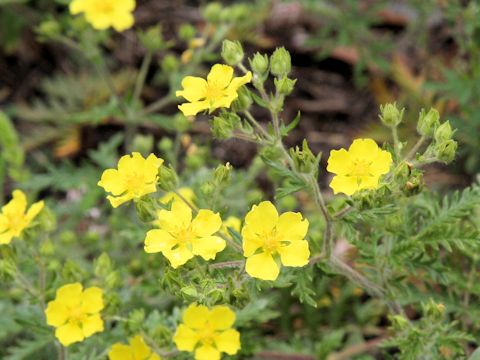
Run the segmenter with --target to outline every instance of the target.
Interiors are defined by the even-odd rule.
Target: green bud
[[[131,312],[130,313],[128,317],[128,326],[131,330],[132,332],[136,332],[140,330],[143,326],[145,319],[145,313],[144,309],[139,308],[141,309],[136,309]]]
[[[434,135],[435,142],[440,143],[445,142],[443,141],[451,140],[453,134],[453,130],[448,120],[442,124],[435,130]]]
[[[112,265],[111,260],[108,254],[104,252],[95,260],[94,265],[94,274],[98,277],[104,277],[109,273],[112,271]]]
[[[415,195],[419,193],[423,190],[424,184],[423,174],[422,172],[418,170],[414,170],[408,179],[405,183],[402,189],[404,194],[408,196]]]
[[[409,323],[408,319],[401,315],[395,315],[390,317],[390,320],[392,324],[392,326],[395,330],[400,331],[405,329],[408,327]]]
[[[424,315],[429,318],[435,320],[441,320],[444,318],[445,312],[445,306],[441,303],[437,303],[432,300],[431,300],[427,303],[422,305]]]
[[[171,54],[168,54],[162,59],[161,63],[161,67],[163,72],[168,74],[176,72],[178,69],[180,64],[178,59],[175,55]]]
[[[198,293],[196,288],[192,285],[191,285],[181,288],[180,290],[185,299],[190,301],[194,300],[198,297]]]
[[[219,116],[215,116],[210,122],[211,126],[211,130],[215,138],[220,139],[227,139],[233,136],[233,132],[239,125],[241,121],[239,116],[232,112],[222,111]]]
[[[233,102],[232,107],[232,111],[235,112],[243,112],[249,109],[253,102],[252,97],[251,99],[250,91],[245,87],[240,87],[237,92],[238,96],[236,100]]]
[[[419,115],[419,121],[418,119],[417,129],[418,133],[424,136],[428,137],[432,137],[436,128],[438,127],[440,123],[439,121],[440,117],[439,113],[436,109],[432,108],[426,113],[424,109],[422,109]]]
[[[379,116],[383,124],[390,127],[394,127],[398,126],[401,122],[403,118],[404,112],[405,109],[403,108],[400,110],[397,108],[396,103],[389,103],[384,105],[380,105],[381,114]]]
[[[174,125],[177,131],[181,132],[185,132],[190,128],[191,124],[191,123],[188,118],[181,113],[179,111],[174,117]]]
[[[403,161],[395,168],[394,172],[394,176],[395,180],[402,183],[407,180],[410,176],[412,171],[412,165],[405,161]]]
[[[215,304],[221,302],[223,298],[224,292],[223,290],[217,288],[213,288],[215,289],[210,290],[207,295],[209,300],[213,304]]]
[[[242,46],[239,41],[224,40],[222,44],[221,56],[224,60],[226,64],[234,66],[242,62],[244,55]]]
[[[216,186],[211,182],[204,182],[200,187],[200,191],[205,198],[208,198],[212,196],[216,188]]]
[[[164,191],[168,192],[172,191],[176,189],[178,185],[178,177],[174,169],[170,164],[167,168],[167,166],[161,166],[158,173],[159,177],[158,186],[159,184],[160,189],[164,190]]]
[[[140,41],[145,48],[152,52],[158,51],[166,46],[163,37],[161,27],[159,25],[151,26],[144,31],[140,30],[136,33]]]
[[[435,155],[438,160],[446,164],[447,164],[453,161],[455,157],[456,152],[458,145],[456,141],[450,139],[440,143],[435,144],[435,149],[434,147]]]
[[[225,165],[218,165],[214,172],[214,179],[215,183],[219,186],[222,185],[226,185],[230,182],[231,178],[231,172],[232,168],[231,164],[227,162]]]
[[[288,95],[293,91],[295,84],[297,80],[295,79],[289,79],[288,77],[284,77],[282,78],[276,78],[275,77],[274,82],[277,92],[283,95]]]
[[[137,213],[138,216],[141,221],[147,223],[152,221],[156,219],[156,208],[154,203],[154,199],[150,196],[146,195],[139,199],[140,200],[135,201],[135,206]]]
[[[188,23],[185,23],[180,26],[178,33],[178,37],[182,40],[186,42],[188,42],[194,38],[197,32],[197,31],[194,26]]]
[[[292,159],[294,163],[295,170],[301,173],[309,174],[317,171],[317,166],[319,158],[316,157],[312,152],[309,147],[306,139],[304,139],[302,145],[302,150],[298,146],[294,148],[296,149],[290,148],[290,154]]]
[[[276,49],[270,58],[270,71],[273,75],[281,78],[286,76],[290,73],[291,69],[291,60],[290,53],[283,47]]]
[[[212,23],[218,23],[220,20],[222,11],[222,7],[221,3],[217,2],[212,2],[208,4],[207,4],[204,9],[203,8],[202,14],[205,20]]]
[[[54,254],[55,250],[55,246],[54,245],[50,239],[45,240],[47,241],[42,242],[42,243],[39,250],[41,255],[48,256]]]
[[[60,36],[62,31],[60,24],[55,20],[51,19],[41,22],[35,29],[35,30],[39,37],[39,41],[41,42],[50,40],[55,39],[59,36]]]
[[[254,57],[249,59],[249,62],[252,69],[254,73],[260,77],[264,77],[266,74],[268,70],[269,64],[269,60],[267,54],[263,55],[258,52],[253,56]]]
[[[144,134],[138,134],[134,137],[132,145],[133,151],[135,151],[139,152],[145,156],[146,156],[151,153],[154,145],[154,138],[152,134],[142,135]]]
[[[158,142],[157,146],[160,151],[164,153],[168,152],[172,150],[174,146],[174,143],[171,138],[165,137]]]

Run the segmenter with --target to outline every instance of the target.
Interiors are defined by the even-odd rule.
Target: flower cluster
[[[238,331],[232,328],[236,318],[235,313],[226,306],[214,306],[211,310],[202,305],[191,304],[185,311],[183,315],[183,323],[179,325],[174,336],[174,342],[179,350],[184,351],[195,352],[195,360],[220,360],[222,352],[231,355],[236,354],[240,348],[240,335]]]
[[[2,207],[0,215],[0,244],[9,244],[13,238],[21,236],[22,232],[30,225],[32,221],[40,212],[44,207],[44,201],[35,202],[27,211],[27,201],[26,196],[21,190],[14,190],[12,200]]]
[[[73,343],[82,341],[93,334],[104,330],[104,326],[103,321],[100,315],[100,311],[104,308],[103,297],[103,290],[97,287],[91,287],[84,290],[80,283],[73,283],[62,286],[57,290],[55,300],[49,302],[45,311],[47,324],[56,328],[55,334],[62,345],[67,346]]]
[[[132,27],[134,23],[134,18],[132,13],[136,7],[135,0],[73,0],[70,4],[70,12],[74,15],[84,13],[86,19],[96,30],[103,30],[112,27],[119,33]]]

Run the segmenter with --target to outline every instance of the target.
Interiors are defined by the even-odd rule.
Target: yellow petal
[[[379,150],[379,148],[377,144],[374,140],[370,139],[355,139],[349,148],[349,153],[352,159],[357,159],[364,160],[368,161],[376,157]]]
[[[206,306],[202,305],[191,304],[185,311],[183,315],[183,321],[185,325],[192,329],[203,329],[209,318],[209,310]]]
[[[328,161],[327,170],[332,173],[343,175],[348,175],[350,172],[352,167],[352,163],[350,154],[344,148],[339,150],[332,150],[329,157]]]
[[[29,209],[26,214],[26,219],[30,222],[37,216],[44,207],[44,203],[43,201],[39,201],[39,202],[34,203]]]
[[[181,230],[185,230],[191,223],[192,216],[192,212],[191,208],[182,201],[177,200],[172,203],[171,211],[164,210],[158,211],[159,220],[158,222],[161,228],[166,230],[171,233],[177,232]]]
[[[133,337],[129,342],[133,351],[134,357],[134,359],[145,359],[150,355],[151,351],[151,350],[144,340],[141,336],[137,335],[138,336]]]
[[[89,315],[82,323],[83,336],[88,337],[94,334],[94,333],[101,332],[104,330],[104,326],[103,321],[100,316],[99,314]]]
[[[215,259],[217,253],[222,251],[226,246],[226,242],[221,238],[217,236],[206,236],[208,237],[197,238],[191,241],[192,249],[192,254],[201,256],[205,260],[210,260]]]
[[[192,230],[197,236],[202,237],[206,237],[212,235],[220,229],[222,225],[222,221],[220,215],[210,210],[201,209],[191,224]]]
[[[182,84],[183,89],[176,92],[177,97],[181,96],[185,98],[188,102],[195,102],[205,98],[206,94],[206,90],[207,84],[206,80],[200,77],[186,76],[182,81],[181,86]]]
[[[351,195],[357,191],[358,190],[359,190],[358,186],[357,177],[352,176],[348,176],[339,175],[335,176],[334,176],[329,186],[333,189],[334,193],[335,194],[339,193],[343,193],[347,195]]]
[[[66,306],[71,308],[80,306],[81,300],[82,291],[83,287],[80,283],[73,283],[62,286],[56,292],[56,298],[55,300]]]
[[[193,351],[200,338],[197,332],[194,331],[185,325],[181,323],[177,328],[176,332],[173,339],[179,351]]]
[[[279,218],[277,226],[277,233],[282,241],[286,241],[303,240],[307,234],[309,223],[307,219],[302,219],[302,214],[293,212],[287,212],[282,214]]]
[[[224,352],[230,355],[233,355],[237,353],[241,346],[240,343],[240,334],[237,330],[233,329],[229,329],[215,336],[214,340],[217,348],[220,352]]]
[[[109,200],[113,208],[116,208],[125,203],[131,200],[135,197],[134,194],[130,193],[125,193],[127,194],[117,197],[111,196],[107,196],[107,200]]]
[[[220,306],[215,306],[210,310],[209,317],[209,322],[213,329],[218,330],[224,330],[230,328],[233,324],[235,320],[236,316],[234,312],[227,306],[219,305]]]
[[[276,280],[278,276],[279,272],[279,268],[277,264],[271,255],[264,252],[262,253],[256,254],[246,259],[246,266],[245,270],[250,276],[264,280]]]
[[[174,238],[166,231],[162,229],[155,229],[147,232],[145,240],[144,250],[148,253],[155,253],[160,252],[167,251],[171,249],[175,246],[177,242],[175,238]]]
[[[286,246],[279,248],[278,251],[280,255],[282,264],[286,266],[299,267],[307,265],[310,255],[309,246],[308,242],[304,240],[294,241],[290,244]]]
[[[168,259],[172,267],[175,269],[182,265],[183,265],[194,256],[192,252],[185,245],[181,245],[176,248],[172,250],[166,250],[162,252],[164,256]]]
[[[369,169],[372,174],[377,175],[382,175],[388,173],[390,169],[390,167],[392,163],[392,157],[390,153],[390,152],[383,150],[379,150],[376,157],[374,158],[372,163],[370,165]]]
[[[60,343],[65,346],[68,346],[73,343],[81,341],[85,338],[84,337],[82,330],[77,324],[68,323],[62,326],[61,326],[56,329],[55,334]]]
[[[220,89],[225,89],[229,85],[232,80],[233,74],[233,69],[231,66],[220,64],[215,64],[211,69],[207,77],[207,81],[209,86],[213,86]]]
[[[163,159],[159,158],[153,154],[150,154],[145,160],[142,164],[142,172],[145,177],[147,183],[148,182],[152,182],[156,181],[158,174],[159,169],[162,165],[164,161]]]
[[[194,101],[196,102],[189,103],[185,103],[183,104],[178,106],[178,109],[186,116],[193,116],[197,115],[201,111],[209,109],[210,105],[211,104],[207,101]]]
[[[229,216],[223,223],[223,230],[227,235],[228,233],[227,229],[229,228],[235,230],[236,232],[240,232],[241,228],[241,220],[238,218],[234,216]]]
[[[7,204],[2,207],[2,213],[7,215],[11,215],[16,217],[24,215],[27,205],[27,201],[26,196],[21,190],[14,190],[12,194],[12,198]]]
[[[89,12],[85,12],[85,17],[88,22],[92,25],[92,27],[98,30],[104,30],[110,27],[112,23],[112,17],[111,17],[106,14],[97,12],[93,13],[88,11]]]
[[[112,19],[112,25],[115,30],[119,32],[121,32],[130,28],[134,25],[134,17],[132,13],[123,11],[118,11]]]
[[[46,318],[47,324],[51,326],[58,327],[64,324],[68,320],[69,314],[68,309],[60,302],[55,300],[49,302],[45,311]]]
[[[108,169],[103,172],[101,179],[97,184],[99,186],[103,188],[107,192],[111,193],[116,196],[120,195],[126,191],[125,183],[123,177],[118,170],[114,169]]]
[[[153,353],[145,360],[161,360],[160,356],[155,353]]]
[[[195,360],[220,360],[220,352],[212,346],[210,345],[204,345],[196,349],[195,356]]]
[[[79,13],[83,12],[88,9],[88,5],[89,1],[87,0],[74,0],[70,3],[69,7],[70,13],[73,15],[79,14]]]
[[[104,308],[103,297],[103,289],[96,287],[92,287],[85,289],[81,296],[82,298],[82,310],[87,313],[92,314],[100,312]]]
[[[257,250],[263,246],[265,241],[261,235],[257,235],[257,233],[253,232],[249,226],[244,226],[241,233],[243,239],[242,246],[245,258],[246,257],[252,256]]]
[[[365,189],[375,189],[378,187],[379,181],[379,176],[363,176],[356,178],[359,182],[358,190]]]
[[[0,244],[9,244],[15,235],[13,231],[8,231],[1,234],[0,235]]]
[[[130,347],[124,344],[119,343],[115,343],[111,348],[108,354],[109,360],[132,360],[133,356],[133,354]]]
[[[251,231],[255,232],[259,234],[263,234],[271,232],[273,228],[277,225],[278,219],[278,213],[274,205],[269,201],[264,201],[257,205],[254,205],[250,211],[245,218],[245,223]]]

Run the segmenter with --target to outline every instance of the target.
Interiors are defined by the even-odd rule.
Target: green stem
[[[406,154],[405,160],[409,160],[413,158],[416,154],[416,153],[420,148],[423,144],[425,142],[426,138],[425,136],[421,136],[419,140],[417,142],[412,148],[407,155]]]
[[[397,161],[398,160],[399,160],[401,155],[400,146],[400,144],[398,134],[397,126],[392,126],[391,128],[393,141],[394,143],[394,149]]]
[[[256,120],[251,113],[247,110],[245,110],[244,113],[246,117],[252,124],[267,140],[271,140],[271,138],[270,136],[265,130]]]
[[[145,84],[145,82],[149,67],[150,67],[153,55],[151,51],[148,51],[143,59],[140,70],[137,77],[133,94],[133,104],[135,104],[140,98],[143,89]]]

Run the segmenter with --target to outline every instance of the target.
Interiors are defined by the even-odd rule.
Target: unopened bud
[[[456,141],[450,139],[440,143],[435,144],[435,155],[438,159],[440,161],[446,164],[447,164],[453,161],[455,157],[458,145]]]
[[[177,174],[171,165],[167,166],[162,165],[159,170],[159,177],[158,184],[161,189],[167,192],[172,191],[177,188],[178,180]]]
[[[195,28],[190,24],[186,23],[181,25],[178,31],[178,37],[182,40],[186,42],[188,42],[195,37],[195,36],[197,32]]]
[[[291,70],[291,60],[290,53],[283,47],[276,49],[270,58],[270,70],[273,75],[281,78],[288,76]]]
[[[260,76],[261,77],[266,74],[267,70],[268,72],[269,60],[267,54],[263,55],[258,52],[253,56],[254,57],[249,59],[250,64],[251,68],[255,74]]]
[[[205,7],[202,12],[203,17],[209,22],[216,23],[220,21],[222,10],[222,5],[218,2],[212,2],[205,6]]]
[[[431,137],[433,136],[435,129],[439,126],[440,122],[439,121],[440,117],[439,112],[435,109],[432,108],[426,113],[423,108],[419,116],[419,120],[417,126],[417,130],[422,136]]]
[[[296,149],[290,148],[290,154],[294,163],[295,170],[301,173],[311,173],[317,170],[318,158],[313,154],[308,145],[306,139],[304,139],[302,145],[301,150],[298,146],[294,148]]]
[[[137,35],[140,41],[145,48],[152,52],[157,51],[165,47],[165,43],[163,39],[161,28],[159,25],[150,27],[145,31],[138,31]]]
[[[222,48],[221,55],[225,62],[229,65],[234,66],[242,62],[244,55],[242,46],[239,41],[224,40],[222,44]]]
[[[177,71],[179,67],[180,63],[178,58],[174,55],[170,54],[167,54],[163,59],[161,62],[161,66],[162,70],[164,73],[169,74]]]
[[[283,95],[289,95],[293,91],[295,84],[297,80],[295,79],[289,79],[288,77],[284,77],[282,78],[276,78],[275,77],[274,82],[277,92]]]
[[[225,165],[220,165],[215,169],[214,174],[214,179],[216,184],[219,185],[224,185],[229,183],[231,179],[231,174],[232,168],[231,164],[227,162]]]
[[[380,108],[381,112],[380,117],[381,121],[387,126],[392,127],[398,126],[401,122],[404,114],[404,109],[399,110],[396,105],[396,103],[387,103],[389,104],[381,105]]]
[[[449,121],[446,121],[437,128],[434,133],[434,138],[437,143],[441,143],[448,140],[451,140],[453,133],[453,131]]]

